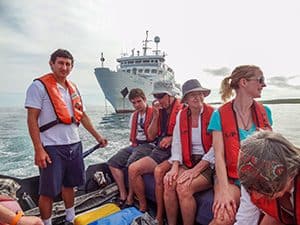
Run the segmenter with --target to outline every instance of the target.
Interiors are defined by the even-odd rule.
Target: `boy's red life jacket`
[[[182,110],[180,114],[180,133],[182,150],[183,158],[183,163],[190,169],[193,165],[191,160],[192,144],[192,125],[191,114],[190,109],[187,107],[183,109]],[[203,147],[205,152],[208,152],[212,145],[212,133],[208,132],[207,130],[210,119],[211,116],[214,110],[211,106],[204,103],[203,106],[203,112],[201,115],[201,134],[200,134],[202,142]]]
[[[52,73],[50,73],[36,79],[40,81],[44,86],[46,90],[51,102],[55,112],[57,119],[46,124],[40,127],[40,133],[60,123],[67,124],[75,123],[79,125],[83,115],[83,110],[82,101],[79,93],[75,85],[70,81],[66,80],[66,84],[71,98],[74,117],[71,116],[68,110],[66,103],[65,103],[57,86],[57,83]]]
[[[287,216],[286,212],[282,211],[282,210],[279,203],[279,199],[275,199],[265,198],[264,197],[260,198],[255,198],[255,195],[251,194],[250,193],[251,199],[251,201],[259,208],[267,214],[274,218],[278,221],[284,224],[300,224],[300,174],[298,174],[295,179],[294,188],[294,194],[293,198],[294,202],[294,207],[293,211],[294,213],[294,217],[292,218],[291,216]]]
[[[171,136],[173,135],[173,131],[176,123],[176,118],[177,114],[183,107],[183,105],[181,104],[179,99],[175,99],[171,106],[172,108],[170,113],[168,117],[167,126],[167,131],[165,136]],[[158,136],[162,135],[161,127],[161,123],[167,121],[162,121],[162,112],[160,109],[159,121],[160,121],[158,125]]]
[[[134,147],[138,145],[136,137],[137,133],[138,117],[138,111],[135,111],[133,114],[131,128],[130,136],[130,140],[132,144]],[[144,132],[146,136],[147,142],[151,142],[150,141],[148,134],[148,131],[147,131],[152,119],[152,116],[153,108],[149,106],[147,106],[145,114],[144,128]]]
[[[233,101],[230,101],[219,108],[220,115],[221,119],[221,124],[224,142],[225,159],[227,168],[228,177],[235,179],[239,178],[238,177],[237,166],[238,158],[240,147],[240,140],[237,119],[235,112],[233,108]],[[263,105],[254,101],[251,107],[252,115],[253,120],[257,128],[268,130],[272,130],[272,129],[268,120],[267,114],[265,109]]]

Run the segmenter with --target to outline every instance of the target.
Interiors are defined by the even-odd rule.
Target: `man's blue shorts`
[[[48,163],[46,168],[40,170],[40,175],[39,194],[51,197],[57,196],[62,190],[62,186],[67,187],[73,187],[83,185],[85,181],[85,177],[84,164],[82,153],[82,146],[81,142],[68,145],[63,145],[49,146],[43,147],[48,154],[52,162],[51,164]]]

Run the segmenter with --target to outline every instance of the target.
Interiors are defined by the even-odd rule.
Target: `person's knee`
[[[137,162],[130,164],[128,168],[128,172],[130,177],[140,175],[141,169],[140,171],[140,166],[138,162]]]
[[[39,198],[39,200],[41,200],[49,202],[53,201],[53,197],[45,195],[40,195]]]
[[[154,170],[154,179],[155,177],[156,184],[160,184],[160,186],[163,182],[163,180],[165,173],[165,172],[161,167],[157,166],[156,166]]]
[[[178,197],[184,199],[184,198],[192,196],[193,194],[192,190],[185,185],[179,184],[177,184],[176,189],[176,191],[178,195]]]
[[[170,192],[170,194],[175,192],[176,190],[176,183],[175,185],[176,181],[175,180],[173,184],[170,184],[166,182],[163,184],[164,188],[164,193],[168,195]]]

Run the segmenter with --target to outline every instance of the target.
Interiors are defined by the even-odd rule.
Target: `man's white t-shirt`
[[[145,117],[146,113],[145,112],[142,116],[139,112],[138,114],[137,122],[137,126],[136,139],[140,141],[145,141],[147,140],[144,130],[143,126],[144,126],[145,121]],[[133,115],[135,113],[132,113],[129,121],[129,126],[130,130],[131,130]]]
[[[39,127],[57,119],[50,99],[44,86],[41,82],[37,80],[32,83],[29,87],[26,94],[25,105],[26,108],[33,108],[41,110],[39,116],[38,121]],[[40,136],[43,146],[56,145],[63,145],[76,143],[80,141],[78,127],[76,124],[72,123],[71,125],[63,124],[58,124],[45,131],[40,133]],[[74,115],[72,107],[72,103],[69,91],[59,84],[57,83],[58,88],[67,106],[69,112],[72,116]]]

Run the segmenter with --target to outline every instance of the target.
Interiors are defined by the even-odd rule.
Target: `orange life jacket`
[[[190,109],[187,107],[181,111],[180,116],[180,133],[182,150],[183,158],[183,162],[186,166],[190,168],[193,166],[192,163],[191,159],[192,143],[192,127],[191,114]],[[203,112],[201,116],[201,134],[200,134],[202,142],[203,147],[205,152],[209,152],[208,151],[212,145],[212,134],[209,132],[207,130],[210,119],[211,116],[214,110],[210,105],[204,104],[203,105]]]
[[[51,102],[55,112],[57,119],[46,124],[40,127],[40,131],[42,132],[60,123],[67,124],[75,123],[79,125],[83,115],[82,101],[78,91],[75,85],[70,81],[66,80],[66,84],[71,98],[74,115],[74,117],[71,116],[68,110],[66,103],[65,103],[57,86],[57,83],[51,72],[37,79],[43,84],[46,90]]]
[[[136,146],[138,145],[136,137],[137,133],[138,117],[138,111],[135,111],[133,114],[131,128],[130,136],[130,140],[132,144],[132,146]],[[145,114],[144,128],[144,132],[146,136],[147,142],[151,142],[150,141],[147,130],[151,122],[152,116],[153,108],[149,106],[147,106]]]
[[[181,104],[179,99],[175,99],[171,106],[172,108],[170,113],[168,117],[167,126],[167,131],[165,135],[163,136],[171,136],[173,135],[173,131],[176,123],[176,117],[178,112],[182,109],[183,105]],[[160,121],[158,125],[158,136],[161,136],[162,134],[161,127],[161,123],[162,123],[166,122],[161,119],[163,119],[162,114],[162,110],[160,110],[159,121]]]
[[[221,119],[221,124],[224,142],[225,159],[227,168],[228,177],[235,179],[239,178],[238,177],[237,168],[237,164],[240,147],[240,140],[238,127],[237,120],[235,112],[233,108],[233,101],[230,101],[219,108],[220,115]],[[272,129],[268,120],[267,114],[265,109],[263,105],[254,101],[251,107],[252,115],[253,120],[257,128],[272,130]]]
[[[267,214],[274,218],[278,221],[284,224],[300,224],[300,175],[299,173],[295,179],[294,188],[294,199],[293,197],[294,203],[294,208],[293,210],[294,214],[294,218],[288,217],[286,215],[282,210],[279,204],[279,200],[277,199],[272,199],[261,197],[263,198],[255,198],[255,195],[251,194],[250,193],[251,199],[251,200],[257,207],[261,209]]]

